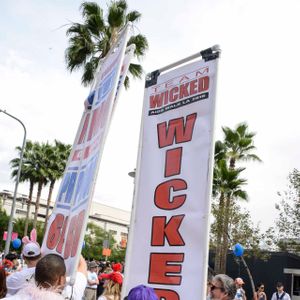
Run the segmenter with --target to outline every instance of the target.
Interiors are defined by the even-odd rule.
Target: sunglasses
[[[216,290],[214,289],[219,289],[223,292],[225,292],[225,289],[223,287],[219,287],[212,284],[210,286],[211,291]]]

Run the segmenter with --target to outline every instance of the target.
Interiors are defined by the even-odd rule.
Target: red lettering
[[[184,253],[151,253],[150,258],[149,274],[148,283],[153,284],[163,284],[176,285],[180,285],[181,283],[182,276],[178,275],[169,275],[172,274],[181,274],[182,265],[178,263],[182,263],[184,259]]]
[[[167,210],[173,210],[178,208],[182,206],[184,203],[186,199],[186,194],[175,196],[173,196],[171,200],[171,188],[174,191],[186,190],[187,188],[187,183],[182,179],[173,179],[162,183],[158,185],[155,191],[154,200],[156,206],[162,209]]]
[[[178,215],[176,216],[172,216],[168,223],[166,223],[166,217],[164,216],[159,216],[153,217],[152,222],[152,231],[151,246],[164,246],[165,238],[166,238],[170,246],[184,246],[185,244],[184,240],[179,232],[179,227],[180,227],[184,217],[184,215]]]
[[[169,95],[169,101],[172,102],[176,101],[178,98],[178,94],[179,88],[177,87],[175,87],[171,89]]]
[[[196,118],[198,113],[187,115],[186,119],[186,123],[184,126],[184,118],[179,118],[170,120],[167,127],[167,122],[160,123],[157,125],[158,135],[158,139],[159,147],[162,148],[173,144],[175,139],[176,144],[187,142],[191,140]]]
[[[181,99],[189,96],[188,88],[189,84],[190,83],[186,83],[179,86],[180,91],[179,92],[179,98]]]
[[[51,224],[49,230],[47,238],[47,244],[46,242],[48,249],[50,249],[51,250],[55,248],[58,242],[61,235],[61,229],[63,225],[64,221],[64,215],[60,214],[57,214],[55,218]]]
[[[93,114],[89,130],[88,141],[92,139],[96,134],[99,130],[100,129],[99,126],[101,119],[102,103],[98,108],[93,111]]]
[[[163,93],[159,94],[151,95],[150,97],[150,108],[161,107],[163,103]]]
[[[154,289],[157,296],[158,296],[159,300],[180,300],[180,298],[178,294],[174,291],[173,290],[159,289]]]
[[[207,76],[203,77],[198,79],[198,92],[202,92],[208,90],[209,88],[209,77]]]
[[[73,244],[71,253],[71,257],[74,257],[76,254],[78,250],[78,246],[81,232],[82,232],[82,228],[84,220],[85,210],[84,210],[80,212],[77,219],[77,224],[75,234],[73,240]]]
[[[66,229],[68,222],[68,216],[66,216],[65,221],[63,225],[63,226],[61,234],[58,245],[56,248],[56,250],[58,253],[62,253],[62,250],[65,239],[65,235]]]
[[[88,126],[90,115],[90,113],[88,113],[85,118],[84,124],[81,132],[80,135],[79,139],[77,144],[82,144],[80,143],[84,142],[85,136],[87,132]]]
[[[178,147],[178,148],[171,149],[166,151],[165,168],[165,177],[168,177],[180,174],[181,168],[182,151],[182,147]]]
[[[190,95],[193,95],[197,93],[197,82],[199,81],[195,80],[192,80],[190,83]]]
[[[76,228],[77,216],[76,214],[75,216],[73,216],[70,222],[67,235],[67,239],[65,244],[64,253],[64,259],[68,259],[71,253],[73,240],[74,238]]]

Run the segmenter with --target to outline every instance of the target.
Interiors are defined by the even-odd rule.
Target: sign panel
[[[49,220],[42,247],[43,254],[50,253],[56,253],[62,256],[65,260],[67,270],[67,274],[72,276],[72,281],[78,262],[85,233],[91,201],[93,196],[94,187],[103,150],[104,144],[111,118],[113,107],[115,102],[118,83],[120,79],[122,65],[127,41],[128,26],[121,35],[115,46],[108,54],[105,59],[101,64],[101,68],[99,72],[96,76],[93,88],[85,104],[86,108],[83,115],[60,187],[53,212]]]
[[[168,300],[205,299],[208,246],[208,239],[213,148],[213,136],[217,59],[206,62],[200,60],[186,65],[158,76],[157,83],[145,89],[139,157],[138,162],[134,208],[129,236],[129,242],[127,250],[124,289],[123,296],[127,295],[130,289],[140,284],[145,284],[154,288],[160,299]]]

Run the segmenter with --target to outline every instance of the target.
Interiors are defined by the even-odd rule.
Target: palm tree
[[[38,186],[37,189],[37,193],[35,207],[35,211],[33,224],[33,228],[36,228],[37,222],[38,212],[40,204],[40,200],[43,186],[47,184],[47,177],[48,173],[47,162],[47,156],[49,149],[50,145],[48,143],[44,143],[40,144],[41,143],[35,142],[33,148],[33,153],[34,169],[34,173],[36,177]]]
[[[239,123],[234,130],[228,127],[222,127],[223,132],[225,136],[224,140],[224,144],[227,150],[226,151],[227,158],[229,159],[229,164],[230,168],[235,168],[236,161],[245,160],[261,161],[261,159],[256,155],[251,152],[257,148],[254,145],[254,141],[253,139],[256,133],[248,131],[248,127],[247,123]]]
[[[137,11],[131,11],[127,13],[127,2],[124,0],[110,2],[106,18],[104,18],[103,10],[96,2],[83,2],[80,7],[83,19],[83,23],[72,23],[66,33],[69,38],[69,45],[65,52],[65,56],[67,67],[71,72],[79,68],[83,68],[82,84],[86,86],[92,83],[100,60],[106,56],[110,49],[117,39],[120,32],[128,22],[134,23],[140,20],[141,14]],[[136,47],[134,55],[139,59],[144,55],[148,47],[148,43],[145,36],[138,34],[130,38],[127,45],[135,44]],[[130,74],[135,78],[140,78],[143,71],[141,65],[137,64],[130,64],[129,69]],[[127,76],[124,83],[126,88],[129,86],[129,80]]]
[[[216,245],[217,245],[215,261],[215,271],[218,273],[225,273],[226,269],[227,254],[228,246],[228,232],[230,224],[230,220],[231,210],[235,202],[235,200],[240,199],[247,200],[248,198],[247,193],[241,187],[247,184],[247,180],[239,178],[240,174],[246,168],[242,168],[234,169],[228,168],[226,161],[222,159],[215,163],[214,171],[213,186],[213,193],[214,197],[219,199],[218,208],[213,212],[216,218],[217,234],[217,238]]]
[[[32,161],[33,155],[33,146],[34,144],[29,140],[27,140],[25,146],[24,152],[21,172],[20,177],[20,182],[24,182],[29,181],[29,194],[27,204],[27,209],[25,222],[24,229],[24,236],[26,236],[28,231],[28,224],[30,216],[30,209],[32,201],[32,198],[34,186],[37,181],[36,175],[33,169],[34,162]],[[17,176],[19,166],[20,158],[21,147],[15,147],[18,152],[18,157],[11,160],[10,163],[12,169],[12,173],[11,174],[12,178],[16,178]]]
[[[71,150],[71,145],[65,144],[59,141],[55,140],[54,146],[48,147],[47,152],[47,178],[50,183],[48,195],[47,200],[47,206],[46,211],[44,231],[46,230],[48,220],[49,212],[50,205],[53,191],[56,181],[62,177],[66,166],[67,160],[70,154]]]

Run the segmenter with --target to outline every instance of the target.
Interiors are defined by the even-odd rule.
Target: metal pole
[[[15,186],[14,195],[12,204],[11,211],[8,228],[8,232],[6,241],[5,246],[5,255],[7,255],[9,251],[11,239],[11,237],[13,229],[13,222],[15,211],[17,193],[20,176],[22,167],[23,157],[24,150],[26,142],[26,128],[22,121],[10,114],[5,111],[0,109],[0,114],[1,112],[3,113],[14,119],[19,122],[22,126],[24,130],[24,133],[23,142],[20,155],[20,159],[17,176]]]

